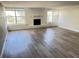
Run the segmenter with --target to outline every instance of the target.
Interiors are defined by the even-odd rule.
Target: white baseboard
[[[78,32],[79,32],[79,30],[78,30],[71,28],[64,27],[62,26],[57,26],[61,28],[62,28],[73,31]]]
[[[9,25],[8,30],[17,30],[24,29],[35,28],[45,27],[56,26],[58,25],[37,25],[35,26],[10,26]]]

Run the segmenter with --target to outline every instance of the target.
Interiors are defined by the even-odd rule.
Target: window
[[[51,10],[47,11],[47,23],[57,23],[58,19],[57,21],[58,17],[58,11],[49,11]]]
[[[7,24],[9,25],[20,24],[25,24],[25,10],[23,9],[5,9],[6,16],[7,20]]]
[[[47,14],[47,23],[52,23],[52,18],[53,14],[52,11],[48,11]]]

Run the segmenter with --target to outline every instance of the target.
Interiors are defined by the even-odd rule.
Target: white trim
[[[78,30],[71,28],[61,26],[57,26],[61,28],[62,28],[73,31],[78,32],[79,32],[79,30]]]
[[[5,49],[6,40],[8,32],[7,31],[5,38],[2,49],[0,57],[1,59],[3,57],[4,47]]]
[[[58,25],[34,25],[36,26],[29,25],[31,26],[23,25],[17,25],[15,26],[10,26],[9,25],[8,30],[20,30],[24,29],[22,30],[27,29],[34,28],[47,27],[51,27],[52,26],[53,27]]]

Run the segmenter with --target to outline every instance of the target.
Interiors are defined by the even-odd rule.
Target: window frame
[[[7,24],[10,25],[21,25],[17,22],[17,18],[19,17],[23,17],[24,18],[23,22],[24,20],[24,22],[20,24],[25,24],[25,16],[26,16],[25,9],[23,8],[5,8],[5,12],[8,11],[14,11],[15,12],[15,16],[12,16],[15,17],[15,24]],[[24,16],[18,16],[16,14],[17,11],[23,11],[24,12]],[[6,14],[6,16],[8,22],[8,17],[12,17],[10,16],[8,16]],[[21,9],[22,9],[23,10],[21,10]]]

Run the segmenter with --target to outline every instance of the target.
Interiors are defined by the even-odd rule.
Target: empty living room
[[[79,58],[79,1],[0,1],[0,58]]]

